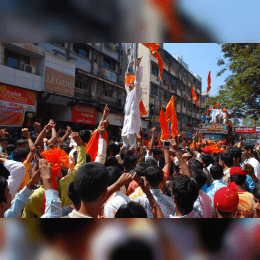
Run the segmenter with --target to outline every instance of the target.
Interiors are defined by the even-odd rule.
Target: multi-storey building
[[[126,95],[123,84],[119,84],[120,62],[120,57],[119,44],[106,43],[45,43],[33,44],[25,43],[21,44],[13,43],[1,44],[0,48],[1,52],[0,61],[0,84],[1,88],[0,105],[9,107],[11,106],[24,107],[25,112],[32,112],[35,118],[40,118],[44,124],[51,118],[63,127],[69,124],[79,130],[87,125],[94,130],[102,116],[103,108],[107,104],[111,110],[109,117],[110,123],[108,130],[109,134],[114,136],[120,134],[119,127],[123,126],[123,111]],[[10,93],[16,94],[19,98],[14,99]]]
[[[126,44],[125,46],[124,53],[127,53],[127,57],[126,62],[123,63],[123,70],[125,71],[130,60],[129,71],[134,73],[135,61],[137,57],[143,57],[141,64],[144,67],[143,72],[143,79],[141,85],[143,92],[142,100],[148,113],[148,115],[142,119],[145,119],[147,123],[146,134],[154,125],[160,133],[160,125],[159,121],[160,107],[165,109],[172,95],[174,95],[177,114],[177,118],[179,130],[183,134],[183,138],[191,137],[192,130],[198,130],[200,121],[200,109],[192,99],[192,92],[191,88],[193,87],[198,98],[201,107],[201,78],[195,73],[191,73],[187,64],[177,55],[173,56],[163,49],[163,44],[160,45],[159,52],[163,60],[163,66],[162,81],[160,80],[159,71],[159,66],[156,59],[152,55],[149,49],[140,44]],[[133,52],[132,59],[130,59],[133,48]]]
[[[201,113],[203,113],[207,112],[208,107],[209,106],[205,104],[209,102],[209,97],[207,93],[208,92],[202,92],[201,95]]]

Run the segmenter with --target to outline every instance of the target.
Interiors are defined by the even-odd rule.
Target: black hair
[[[211,174],[214,180],[217,180],[222,178],[223,174],[223,167],[222,169],[221,165],[217,164],[215,164],[211,166],[210,171]]]
[[[95,202],[101,195],[106,189],[108,187],[109,175],[107,170],[105,166],[99,163],[94,162],[92,163],[88,163],[84,164],[77,169],[74,180],[75,188],[80,198],[83,202]]]
[[[38,138],[38,134],[33,134],[32,136],[31,134],[31,139],[34,144],[37,138]]]
[[[193,158],[189,160],[188,163],[190,169],[194,168],[198,168],[202,170],[203,170],[203,165],[199,160],[195,159],[194,160]]]
[[[84,143],[88,143],[90,139],[91,135],[91,132],[88,130],[81,130],[79,133],[79,135],[81,139]]]
[[[3,176],[0,176],[0,205],[2,202],[7,203],[7,200],[5,196],[5,191],[8,185],[7,181],[6,180]]]
[[[16,142],[16,146],[20,147],[25,144],[28,144],[28,141],[25,139],[20,139]]]
[[[240,158],[240,162],[241,162],[242,152],[240,148],[235,147],[231,150],[233,158],[236,158],[234,159]]]
[[[193,205],[197,198],[199,194],[199,190],[198,186],[195,182],[195,181],[185,175],[180,175],[174,179],[173,180],[172,194],[174,195],[176,200],[179,207],[188,211],[188,210],[192,211]]]
[[[147,180],[149,183],[151,187],[158,187],[163,180],[164,176],[164,174],[162,170],[159,166],[151,166],[146,169],[146,176]]]
[[[146,170],[149,166],[147,164],[143,163],[144,164],[139,165],[134,168],[134,172],[136,172],[138,176],[146,176]]]
[[[219,163],[219,155],[215,155],[213,156],[212,157],[212,164]]]
[[[208,154],[200,154],[200,157],[206,165],[207,168],[212,162],[212,157]]]
[[[233,174],[229,176],[231,177],[230,178],[231,182],[235,182],[237,186],[238,185],[240,186],[243,185],[246,180],[246,175],[243,175]]]
[[[7,148],[6,149],[7,152],[10,152],[8,151],[13,152],[16,148],[17,147],[13,144],[8,144]]]
[[[191,168],[191,173],[193,178],[196,182],[198,186],[199,190],[201,190],[204,185],[205,185],[207,181],[207,177],[208,178],[206,173],[202,170],[197,168],[193,168],[192,170]]]
[[[64,143],[62,143],[60,147],[63,151],[64,150],[69,156],[69,154],[72,149],[68,144]]]
[[[113,185],[120,177],[122,173],[121,172],[119,168],[115,166],[110,166],[106,168],[108,169],[107,170],[109,174],[109,178],[108,185],[109,186]]]
[[[93,227],[93,221],[91,220],[89,221],[74,221],[73,225],[66,225],[66,229],[63,222],[64,221],[56,221],[58,222],[54,224],[56,225],[51,225],[48,223],[44,221],[40,222],[40,224],[38,222],[36,223],[35,221],[35,229],[38,230],[39,226],[40,225],[40,230],[41,232],[46,238],[54,240],[54,239],[62,237],[65,238],[70,241],[78,239],[88,233]]]
[[[152,159],[147,159],[145,162],[150,166],[157,166],[158,164],[158,163],[155,159],[151,158]]]
[[[233,150],[235,148],[232,146],[227,146],[226,150],[229,151]]]
[[[136,164],[136,160],[137,161],[135,157],[133,156],[126,156],[124,159],[124,167],[126,171],[130,171],[133,165],[133,168]]]
[[[162,150],[158,148],[155,148],[151,151],[153,152],[153,156],[162,155]]]
[[[67,190],[68,195],[69,199],[73,202],[74,205],[81,202],[80,198],[77,192],[76,191],[74,182],[72,181],[73,182],[69,183]]]
[[[111,152],[114,154],[111,156],[117,156],[115,155],[119,154],[120,148],[117,144],[113,143],[109,143],[107,146],[107,155]]]
[[[220,160],[224,162],[224,163],[227,167],[231,167],[233,164],[233,155],[231,151],[227,152],[220,153]]]
[[[159,162],[159,166],[163,169],[165,166],[165,159],[166,158],[162,157]]]
[[[147,218],[147,214],[145,210],[142,205],[136,202],[132,201],[131,201],[126,204],[121,205],[115,215],[115,218]]]
[[[164,194],[170,197],[172,197],[172,190],[173,184],[171,179],[170,181],[166,181],[165,185],[164,186]]]
[[[219,214],[223,217],[226,218],[231,216],[233,212],[225,212],[221,211],[218,209]]]
[[[112,260],[119,260],[127,258],[130,259],[139,258],[138,255],[143,256],[144,259],[154,260],[155,259],[155,255],[151,246],[152,245],[147,244],[147,242],[142,239],[138,238],[128,238],[127,240],[123,240],[118,242],[115,247],[111,251],[109,259]]]
[[[242,148],[244,148],[246,150],[251,150],[252,154],[253,153],[254,147],[254,145],[247,143],[243,145],[242,144]]]
[[[255,183],[255,186],[253,190],[253,195],[258,199],[260,199],[260,183],[259,181],[256,185]]]
[[[76,166],[77,162],[77,151],[74,151],[73,153],[74,161],[76,162],[74,162]]]
[[[86,155],[86,163],[91,162],[91,157],[87,152]]]
[[[13,157],[14,161],[21,162],[21,160],[26,158],[30,152],[30,150],[27,146],[26,148],[19,148],[13,151]]]
[[[3,137],[2,138],[2,142],[5,141],[11,142],[10,141],[10,139],[5,136]],[[1,139],[0,138],[0,140],[1,140]]]
[[[4,177],[6,180],[7,180],[10,175],[9,169],[8,171],[5,166],[1,163],[0,164],[0,176]]]
[[[109,157],[106,161],[104,165],[107,167],[112,166],[116,166],[117,168],[118,164],[118,159],[114,156],[110,156],[112,157]]]
[[[251,154],[253,155],[255,159],[259,161],[259,157],[257,152],[255,151]]]

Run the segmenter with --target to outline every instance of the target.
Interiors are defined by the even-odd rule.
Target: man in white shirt
[[[248,144],[244,144],[242,147],[242,156],[247,159],[243,162],[242,168],[243,168],[245,163],[247,163],[253,166],[255,175],[259,180],[260,176],[260,164],[258,160],[257,160],[253,157],[253,153],[254,145]]]
[[[142,75],[143,67],[139,67],[140,61],[141,63],[141,58],[137,58],[137,66],[135,82],[131,80],[128,85],[129,86],[125,85],[127,96],[125,106],[125,112],[124,123],[121,136],[122,136],[124,146],[129,147],[129,146],[134,149],[136,149],[136,141],[135,134],[138,135],[141,126],[141,122],[139,106],[142,96],[142,89],[140,85],[140,83],[142,80]],[[128,71],[125,75],[129,75]]]
[[[114,218],[115,214],[120,207],[121,206],[131,201],[131,199],[127,196],[119,189],[109,198],[105,205],[104,210],[104,216],[108,218]],[[109,166],[107,168],[109,175],[109,181],[108,186],[110,186],[114,184],[120,177],[121,176],[121,172],[119,168],[114,166]]]

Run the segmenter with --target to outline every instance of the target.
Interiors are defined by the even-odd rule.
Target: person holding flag
[[[135,134],[138,135],[141,125],[140,111],[139,106],[141,101],[142,95],[142,89],[140,85],[142,78],[143,67],[139,67],[142,58],[138,58],[137,61],[136,77],[133,75],[129,76],[129,72],[126,72],[125,86],[127,95],[125,106],[125,114],[123,127],[121,136],[123,140],[123,145],[126,147],[131,147],[132,149],[136,149],[136,139]]]

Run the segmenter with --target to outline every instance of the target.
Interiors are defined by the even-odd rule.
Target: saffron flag
[[[161,139],[164,140],[168,140],[169,136],[169,129],[167,121],[163,110],[161,106],[160,116],[160,120],[161,132]]]
[[[170,32],[171,42],[183,42],[184,33],[185,29],[178,15],[175,1],[169,0],[149,0],[149,1],[154,8],[158,13],[160,13],[161,17],[164,21]]]
[[[172,136],[174,137],[178,135],[179,135],[178,125],[177,121],[177,117],[175,108],[175,104],[174,97],[172,96],[166,108],[166,114],[165,112],[166,120],[171,122],[171,126]]]
[[[162,75],[163,67],[163,62],[161,57],[157,50],[158,50],[160,46],[159,45],[158,43],[140,43],[151,50],[152,55],[156,58],[159,65],[160,78],[162,81],[161,73]]]
[[[207,89],[207,96],[211,88],[211,75],[210,77],[211,72],[210,70],[208,75],[207,82],[207,86],[208,84]]]
[[[142,117],[148,114],[147,113],[147,112],[145,108],[142,100],[141,100],[139,105],[140,115]]]
[[[198,101],[198,99],[195,92],[193,88],[192,89],[192,95],[193,99],[196,103],[198,107],[200,107]]]
[[[87,154],[89,154],[91,158],[91,162],[94,162],[96,158],[98,152],[98,148],[99,136],[98,130],[96,130],[88,143],[88,144],[85,150]],[[104,138],[106,141],[107,142],[108,135],[105,131]]]

